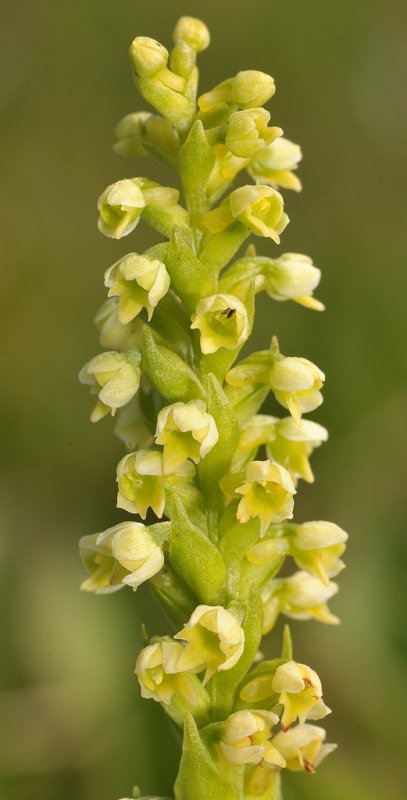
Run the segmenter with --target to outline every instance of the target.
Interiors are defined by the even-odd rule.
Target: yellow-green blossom
[[[269,457],[284,465],[295,479],[301,478],[310,483],[314,481],[313,473],[309,462],[309,458],[315,448],[319,446],[328,439],[328,431],[322,426],[310,420],[303,420],[300,427],[292,417],[288,417],[275,422],[275,437],[267,443],[266,452]]]
[[[229,294],[215,294],[200,300],[193,316],[191,328],[200,330],[201,351],[205,354],[213,353],[223,347],[229,350],[235,350],[245,342],[249,334],[249,323],[247,311],[245,305],[237,296]]]
[[[217,443],[219,436],[214,418],[205,409],[205,404],[198,400],[185,403],[178,402],[163,408],[159,413],[157,418],[156,439],[157,444],[163,445],[163,458],[164,470],[166,474],[176,471],[190,458],[196,464],[209,453]]]
[[[248,168],[249,174],[257,181],[268,184],[298,191],[302,188],[300,180],[293,173],[297,168],[302,156],[301,150],[299,146],[282,137],[276,139],[266,147],[262,149],[251,158]]]
[[[211,233],[217,233],[222,231],[237,220],[256,235],[273,239],[277,243],[281,242],[279,235],[284,230],[290,220],[284,211],[284,202],[281,194],[271,187],[262,185],[247,185],[234,190],[223,202],[218,208],[208,212],[205,216],[204,221],[207,228]]]
[[[276,735],[273,741],[274,745],[279,751],[285,760],[287,768],[291,771],[305,771],[310,773],[314,773],[316,768],[326,756],[336,748],[336,744],[323,744],[326,737],[326,731],[318,726],[306,724],[300,724],[286,732],[281,732]]]
[[[238,661],[244,651],[245,634],[238,620],[227,610],[221,606],[200,605],[195,610],[183,629],[174,638],[188,642],[177,662],[177,669],[181,671],[188,670],[201,671],[205,670],[204,686],[215,672],[231,669]]]
[[[348,537],[347,533],[334,523],[323,521],[311,521],[293,527],[293,532],[289,539],[290,553],[299,567],[313,575],[318,576],[325,585],[329,587],[329,578],[337,575],[345,567],[340,558],[345,549]]]
[[[198,105],[200,110],[205,113],[222,104],[228,104],[235,105],[242,109],[246,109],[253,108],[264,105],[275,93],[275,84],[273,78],[265,73],[254,70],[240,71],[235,77],[227,79],[213,88],[212,90],[200,96],[198,100]]]
[[[272,690],[278,695],[276,703],[284,705],[284,709],[281,721],[281,726],[284,732],[298,719],[300,723],[304,723],[306,719],[318,720],[326,716],[331,711],[322,700],[322,687],[320,679],[316,672],[306,665],[291,660],[278,667],[272,680]]]
[[[144,210],[148,206],[169,206],[177,203],[179,196],[178,190],[168,187],[164,187],[145,178],[132,178],[121,180],[107,187],[98,200],[97,206],[100,214],[98,222],[99,230],[105,235],[112,238],[119,239],[131,233],[137,225]]]
[[[328,438],[328,431],[320,425],[312,421],[303,420],[300,427],[291,417],[280,419],[272,416],[259,414],[254,416],[242,427],[238,447],[233,458],[233,471],[238,471],[257,451],[260,446],[266,445],[267,456],[285,467],[295,480],[301,478],[312,483],[314,479],[309,460],[310,456],[315,448]]]
[[[118,408],[126,405],[134,396],[139,388],[140,374],[139,359],[129,353],[125,354],[113,351],[109,351],[93,357],[82,369],[79,374],[79,379],[82,383],[92,386],[91,392],[98,394],[98,400],[91,414],[91,421],[96,422],[109,413],[113,416]]]
[[[164,558],[162,550],[146,527],[140,523],[126,521],[108,529],[102,533],[83,537],[80,541],[80,553],[89,576],[81,585],[81,590],[102,593],[114,591],[125,585],[131,586],[134,590],[141,584],[160,571],[164,563]]]
[[[142,649],[137,659],[135,670],[141,689],[141,695],[145,698],[150,698],[169,706],[174,696],[188,700],[192,705],[195,694],[194,682],[190,680],[192,676],[184,673],[179,670],[177,665],[184,649],[181,644],[167,637],[164,637]]]
[[[116,350],[130,350],[141,346],[143,335],[143,323],[137,319],[133,319],[131,323],[123,324],[119,319],[119,304],[117,298],[112,297],[107,300],[99,309],[94,319],[94,322],[99,332],[99,336],[100,344],[106,348]]]
[[[322,396],[319,390],[324,383],[325,375],[317,366],[307,359],[295,357],[283,357],[272,364],[268,376],[268,381],[277,401],[284,407],[288,409],[295,420],[299,423],[302,414],[316,409],[322,402]]]
[[[168,291],[170,284],[170,277],[163,262],[156,260],[151,260],[135,253],[130,253],[122,258],[108,269],[105,274],[105,286],[109,288],[108,296],[119,296],[118,318],[120,323],[126,324],[139,314],[142,309],[146,308],[149,320],[151,319],[154,309]]]
[[[226,146],[232,154],[240,158],[250,158],[263,149],[283,133],[282,129],[278,127],[268,127],[268,123],[270,119],[270,114],[265,108],[253,108],[248,110],[244,110],[232,113],[229,118],[227,131],[225,141]]]
[[[81,582],[81,591],[88,592],[93,592],[97,594],[104,594],[111,593],[123,588],[122,580],[128,572],[113,558],[110,547],[97,545],[99,534],[94,534],[82,536],[79,542],[79,553],[84,566],[89,576]]]
[[[141,157],[147,155],[148,151],[144,146],[143,142],[145,134],[145,127],[146,123],[152,115],[148,112],[140,111],[142,112],[131,113],[122,118],[116,127],[115,132],[117,140],[114,145],[114,149],[117,154],[126,156]]]
[[[219,745],[222,754],[227,762],[238,765],[247,764],[261,764],[276,767],[285,767],[285,762],[279,751],[271,744],[272,729],[279,721],[278,716],[273,712],[262,710],[242,710],[233,714],[227,719]]]
[[[313,265],[312,259],[305,255],[294,253],[286,253],[276,259],[268,262],[263,274],[264,275],[261,285],[274,300],[281,301],[292,300],[302,305],[315,310],[324,310],[323,304],[312,296],[320,281],[321,271]]]
[[[133,450],[138,447],[145,449],[149,448],[154,442],[154,436],[152,430],[148,425],[145,417],[141,410],[138,395],[124,408],[120,409],[116,417],[116,423],[114,429],[116,435],[126,446],[127,450]]]
[[[235,492],[244,496],[238,505],[237,516],[238,521],[243,523],[255,517],[260,519],[261,535],[263,536],[272,522],[279,522],[292,518],[294,505],[293,496],[296,492],[294,483],[290,475],[285,468],[278,464],[266,461],[254,461],[249,464],[246,470],[244,483]]]
[[[190,481],[194,477],[195,469],[190,461],[185,462],[177,471],[171,474],[165,474],[163,466],[163,454],[157,450],[140,450],[125,456],[119,463],[117,469],[117,478],[118,488],[117,507],[139,515],[145,520],[148,508],[152,509],[158,518],[163,517],[166,497],[166,489],[181,483]]]
[[[295,620],[304,620],[315,619],[326,624],[337,624],[340,620],[329,611],[327,601],[338,592],[338,585],[330,580],[327,586],[318,578],[311,575],[304,571],[300,571],[287,578],[273,580],[262,592],[264,616],[263,625],[263,632],[267,633],[273,627],[278,616],[281,613]]]

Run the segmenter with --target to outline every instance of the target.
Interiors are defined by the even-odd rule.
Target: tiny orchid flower
[[[201,671],[205,669],[204,686],[216,672],[230,669],[237,663],[243,652],[245,639],[245,634],[238,620],[226,609],[220,606],[199,605],[195,610],[185,626],[174,638],[188,642],[177,662],[178,671],[191,670]]]

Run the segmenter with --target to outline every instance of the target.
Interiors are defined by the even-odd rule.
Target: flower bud
[[[276,703],[284,705],[284,709],[281,721],[281,726],[284,732],[298,719],[301,724],[307,719],[317,720],[322,718],[331,712],[322,700],[322,688],[320,679],[316,672],[306,665],[291,660],[278,667],[272,680],[272,689],[278,696]]]
[[[201,20],[187,16],[182,16],[177,23],[173,35],[174,44],[178,44],[184,42],[187,44],[197,53],[201,52],[209,46],[210,42],[210,34],[208,28]]]
[[[324,427],[312,421],[304,420],[299,426],[291,416],[275,422],[275,437],[267,443],[266,451],[268,456],[279,463],[284,464],[294,478],[301,478],[308,482],[313,482],[314,478],[309,461],[310,456],[315,448],[320,446],[328,437],[328,432]]]
[[[264,280],[264,286],[269,296],[278,301],[292,300],[304,306],[317,310],[323,310],[325,306],[312,296],[314,290],[320,282],[321,272],[313,264],[311,259],[304,255],[293,253],[286,253],[269,264],[265,271]]]
[[[135,253],[130,253],[122,258],[105,272],[105,286],[109,288],[108,296],[119,296],[118,318],[122,324],[126,324],[139,314],[142,309],[146,308],[149,320],[151,319],[154,309],[168,291],[170,284],[170,278],[164,264],[158,260],[150,260]]]
[[[323,744],[326,737],[326,731],[318,726],[306,724],[299,725],[289,731],[278,733],[273,740],[274,745],[279,751],[285,760],[287,769],[291,771],[300,771],[304,770],[310,773],[314,773],[316,768],[326,756],[337,747],[333,744]]]
[[[244,109],[256,107],[264,105],[275,93],[275,83],[273,78],[269,74],[254,70],[247,70],[238,72],[233,82],[231,102],[237,104],[240,108]]]
[[[260,151],[269,143],[278,137],[282,135],[282,129],[278,127],[268,128],[268,123],[270,119],[270,113],[263,108],[252,108],[254,109],[245,110],[232,113],[229,119],[227,132],[225,141],[225,145],[234,156],[245,159],[250,158]]]
[[[237,296],[229,294],[215,294],[200,300],[193,316],[191,328],[200,330],[200,341],[202,353],[207,354],[213,353],[222,348],[229,350],[235,350],[245,342],[249,334],[249,323],[247,311],[245,305]]]
[[[269,186],[257,185],[247,185],[234,190],[223,202],[220,207],[208,212],[205,216],[204,221],[206,226],[211,233],[217,233],[222,231],[236,220],[240,222],[252,232],[257,235],[273,239],[276,243],[280,242],[279,234],[284,230],[289,221],[288,217],[284,211],[284,202],[281,195]]]
[[[334,523],[322,521],[313,521],[293,526],[293,533],[289,538],[290,553],[299,567],[313,575],[319,577],[325,585],[329,586],[329,578],[335,576],[343,569],[344,565],[340,558],[345,549],[348,537],[347,533]]]
[[[219,745],[223,756],[227,762],[237,765],[248,764],[265,764],[275,767],[285,767],[285,760],[269,741],[272,734],[272,729],[279,721],[278,716],[272,712],[261,710],[250,711],[242,710],[233,714],[227,719]]]
[[[95,422],[110,413],[113,417],[118,408],[126,405],[134,396],[138,390],[140,382],[139,354],[135,351],[124,354],[113,351],[109,351],[100,354],[91,359],[82,369],[79,374],[80,383],[91,385],[91,392],[98,394],[98,400],[91,414],[91,421]]]
[[[266,460],[267,461],[253,461],[247,466],[245,475],[246,481],[235,492],[244,496],[238,505],[237,518],[239,522],[243,523],[255,517],[259,517],[261,537],[263,536],[272,522],[279,522],[293,517],[293,496],[296,492],[294,483],[290,475],[284,467]]]
[[[175,639],[180,639],[188,642],[177,662],[177,671],[191,670],[198,671],[206,670],[204,681],[204,686],[215,672],[231,669],[238,661],[244,651],[245,634],[238,620],[227,610],[221,606],[200,605],[195,610],[183,629],[175,635]]]
[[[149,37],[144,37],[140,36],[135,38],[132,43],[130,52],[133,65],[137,73],[142,77],[151,78],[167,67],[169,54],[166,48],[157,41]]]
[[[206,113],[221,104],[231,104],[236,105],[242,109],[255,108],[264,104],[275,94],[275,84],[272,77],[259,71],[250,70],[240,72],[234,77],[226,80],[214,87],[211,91],[204,94],[198,99],[198,105],[201,111]]]
[[[278,186],[296,191],[300,191],[302,187],[299,179],[293,174],[293,170],[297,169],[298,164],[302,158],[301,150],[299,146],[282,137],[275,140],[253,156],[247,169],[254,180],[269,184],[275,187]]]
[[[163,456],[164,472],[167,474],[178,470],[189,458],[196,464],[210,452],[217,443],[219,436],[216,424],[212,416],[206,412],[204,404],[200,401],[190,401],[186,403],[175,403],[162,409],[158,414],[156,434],[156,442],[164,447]]]
[[[191,481],[196,471],[191,462],[185,462],[177,472],[170,475],[165,475],[163,467],[163,456],[160,451],[150,450],[138,450],[137,452],[126,455],[119,463],[117,469],[117,478],[118,488],[117,507],[139,515],[145,520],[148,508],[152,509],[158,518],[163,516],[166,498],[166,488],[184,482]]]
[[[277,401],[283,406],[289,410],[295,421],[299,424],[302,413],[314,410],[322,403],[322,397],[319,391],[325,379],[325,375],[317,366],[307,359],[295,357],[283,357],[274,362],[270,368],[269,375],[269,383]]]
[[[148,529],[143,524],[129,521],[118,524],[102,533],[83,537],[80,541],[80,555],[90,576],[81,585],[82,591],[93,591],[97,593],[104,593],[114,591],[127,584],[136,590],[139,585],[160,571],[164,563],[164,557],[161,549]]]

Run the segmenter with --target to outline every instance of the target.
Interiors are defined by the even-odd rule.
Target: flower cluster
[[[294,504],[300,481],[313,482],[311,455],[329,436],[325,428],[304,416],[322,404],[323,371],[307,358],[282,354],[275,336],[269,348],[238,357],[253,328],[256,294],[264,290],[274,301],[291,301],[321,311],[322,303],[313,296],[321,271],[303,254],[287,253],[271,258],[257,254],[252,244],[241,258],[237,253],[251,234],[278,244],[289,221],[280,190],[302,188],[296,173],[302,151],[270,122],[270,112],[263,107],[276,92],[273,78],[256,70],[238,72],[198,98],[197,55],[209,45],[209,32],[202,21],[184,16],[176,24],[172,51],[148,37],[137,37],[131,44],[130,57],[137,89],[154,111],[129,112],[117,126],[115,150],[120,156],[141,158],[151,153],[178,174],[182,192],[144,177],[127,177],[109,185],[98,198],[99,231],[117,241],[133,233],[141,219],[164,238],[143,253],[128,252],[104,272],[107,297],[95,318],[103,351],[89,360],[79,377],[98,396],[90,420],[117,414],[115,431],[127,448],[117,467],[117,506],[131,517],[101,533],[82,536],[79,549],[86,573],[81,590],[101,594],[147,583],[173,622],[174,635],[155,635],[139,653],[135,669],[142,696],[157,701],[183,731],[183,754],[174,792],[176,800],[281,799],[281,775],[285,769],[312,773],[334,746],[325,743],[325,731],[314,723],[331,711],[323,702],[321,681],[315,670],[294,660],[289,628],[285,626],[282,650],[269,662],[259,654],[262,637],[273,629],[279,615],[298,620],[338,621],[327,605],[339,587],[331,580],[340,572],[347,535],[339,526],[326,521],[294,522]],[[270,416],[260,411],[269,394],[285,410],[285,416]],[[245,170],[250,182],[233,189],[234,178]]]

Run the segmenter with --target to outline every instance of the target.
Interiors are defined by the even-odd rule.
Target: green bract
[[[324,744],[325,730],[308,723],[328,714],[318,673],[293,659],[290,631],[285,628],[282,651],[266,662],[260,652],[261,636],[272,630],[280,614],[296,620],[338,621],[326,604],[339,588],[330,579],[340,573],[347,534],[333,522],[293,522],[295,496],[300,481],[313,482],[310,456],[329,436],[320,424],[301,417],[321,405],[324,373],[308,358],[283,355],[274,336],[270,348],[239,356],[253,329],[256,293],[263,291],[275,301],[292,301],[318,311],[324,307],[313,295],[322,274],[309,257],[298,253],[258,255],[251,244],[243,254],[238,252],[251,234],[278,244],[288,221],[280,189],[301,190],[295,173],[302,156],[299,146],[286,139],[280,126],[270,126],[270,112],[262,107],[276,92],[273,77],[255,70],[242,71],[198,97],[197,54],[209,46],[210,35],[203,21],[183,16],[175,27],[172,50],[143,35],[132,40],[130,57],[137,89],[154,110],[131,111],[117,124],[115,152],[136,159],[152,154],[173,171],[181,192],[143,177],[123,178],[107,186],[98,199],[99,231],[116,240],[132,234],[141,220],[164,238],[141,254],[133,248],[105,271],[106,299],[94,318],[105,351],[88,361],[79,377],[98,396],[91,421],[117,413],[115,432],[127,448],[117,467],[117,506],[134,517],[101,533],[82,536],[79,550],[86,571],[81,590],[101,594],[147,582],[172,622],[172,634],[155,637],[139,652],[135,670],[143,697],[155,700],[183,732],[183,753],[173,792],[175,800],[281,800],[281,775],[285,769],[311,772],[335,746]],[[275,403],[274,415],[282,405],[292,416],[273,416],[260,411],[269,394]],[[243,170],[255,183],[233,187],[234,178]]]

